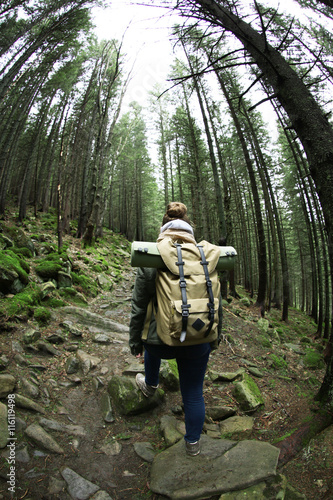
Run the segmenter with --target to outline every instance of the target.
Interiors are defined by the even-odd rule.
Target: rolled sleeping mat
[[[134,241],[131,246],[131,267],[138,267],[165,268],[165,265],[159,252],[156,242],[146,242]],[[217,264],[216,269],[222,271],[229,270],[233,270],[237,253],[233,247],[229,246],[220,246],[220,256]]]

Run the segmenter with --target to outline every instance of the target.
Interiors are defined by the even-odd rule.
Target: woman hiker
[[[146,397],[152,397],[159,384],[159,372],[161,359],[176,359],[179,375],[180,388],[185,412],[185,447],[187,454],[194,456],[200,454],[200,436],[202,432],[205,416],[205,405],[203,395],[203,382],[211,349],[217,348],[220,339],[222,324],[222,304],[219,296],[217,338],[214,342],[206,342],[194,345],[168,345],[161,340],[157,333],[156,319],[152,313],[146,340],[142,340],[142,333],[146,319],[148,306],[151,302],[156,303],[156,283],[157,270],[153,268],[138,268],[132,299],[129,346],[133,355],[140,358],[144,351],[144,359],[145,375],[140,374],[136,375],[136,382],[139,388]],[[187,208],[183,203],[173,202],[168,205],[157,242],[169,237],[176,243],[196,243],[191,222],[187,215]]]

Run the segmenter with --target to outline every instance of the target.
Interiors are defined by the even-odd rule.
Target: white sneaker
[[[153,396],[158,386],[151,386],[147,384],[146,384],[144,375],[140,373],[139,372],[136,376],[136,383],[138,387],[144,395],[144,396],[148,398]]]

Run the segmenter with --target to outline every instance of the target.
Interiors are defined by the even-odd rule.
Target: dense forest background
[[[170,31],[170,42],[175,48],[175,57],[169,80],[152,94],[149,112],[156,126],[158,158],[152,159],[148,145],[144,111],[139,102],[133,102],[125,113],[121,107],[131,77],[120,40],[98,41],[94,34],[91,13],[96,0],[4,0],[0,7],[0,216],[5,217],[8,210],[16,209],[18,222],[24,222],[28,206],[34,206],[35,216],[52,208],[58,211],[58,242],[61,247],[63,233],[73,232],[87,244],[103,236],[103,226],[121,233],[131,240],[155,240],[166,204],[174,199],[185,202],[195,226],[196,238],[234,246],[238,254],[234,276],[226,293],[236,294],[235,283],[241,284],[255,296],[263,316],[270,307],[280,308],[283,320],[288,320],[288,308],[292,306],[308,313],[318,323],[317,336],[329,345],[332,320],[332,179],[333,175],[332,86],[333,69],[332,8],[329,1],[297,0],[303,14],[296,19],[281,13],[263,3],[239,1],[155,1],[156,7],[176,12],[185,20]],[[326,378],[332,388],[331,367]]]

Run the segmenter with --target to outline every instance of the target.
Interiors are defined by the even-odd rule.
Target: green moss
[[[75,289],[68,287],[64,287],[59,290],[60,295],[66,298],[71,298],[75,296],[77,292],[76,291]]]
[[[68,287],[64,287],[59,290],[59,294],[63,297],[71,302],[82,305],[86,305],[86,300],[80,295],[78,295],[77,291],[73,288]]]
[[[34,318],[38,323],[40,325],[45,325],[50,321],[51,317],[51,313],[49,309],[45,307],[37,307],[34,311]]]
[[[38,286],[34,283],[29,283],[25,289],[21,292],[10,298],[6,298],[6,297],[1,300],[0,311],[0,317],[6,317],[7,320],[14,319],[18,316],[26,315],[33,316],[34,308],[40,304],[41,298],[41,292]]]
[[[48,280],[55,279],[57,279],[58,273],[62,269],[62,265],[56,262],[52,261],[45,261],[36,266],[36,273],[41,277]]]
[[[179,378],[179,375],[177,363],[175,359],[170,359],[166,361],[168,362],[168,364],[170,368],[170,369],[174,375],[178,378]]]
[[[324,366],[324,362],[321,353],[315,350],[311,349],[308,348],[305,355],[303,359],[304,366],[310,369],[318,369],[323,367]]]
[[[29,248],[25,247],[19,248],[13,247],[12,246],[11,251],[17,255],[22,256],[20,257],[32,258],[32,256],[33,256],[31,251]]]
[[[102,267],[100,265],[96,264],[92,265],[92,270],[99,273],[102,272]]]
[[[36,273],[43,278],[49,280],[53,279],[57,279],[58,272],[62,270],[64,263],[68,261],[68,257],[66,251],[61,251],[61,253],[53,252],[47,255],[36,267]]]
[[[248,374],[244,374],[243,376],[243,380],[244,380],[251,391],[255,396],[263,402],[263,398],[262,396],[259,388],[253,379]]]
[[[54,309],[65,306],[66,304],[66,302],[65,301],[60,299],[61,298],[49,297],[43,300],[43,304],[47,307]]]
[[[288,365],[287,361],[283,359],[283,358],[273,354],[271,354],[270,357],[272,361],[272,362],[271,366],[275,369],[283,369],[288,367]]]
[[[0,253],[0,267],[3,273],[15,271],[19,278],[22,283],[27,284],[29,281],[28,272],[29,274],[29,266],[11,250],[5,250],[7,251],[2,250]]]
[[[98,286],[95,282],[95,281],[88,277],[71,271],[71,275],[72,279],[74,285],[76,285],[81,288],[83,292],[87,294],[92,296],[96,296],[98,293]]]
[[[264,336],[260,336],[259,339],[261,343],[262,347],[266,348],[270,348],[271,347],[271,343],[269,339]]]

